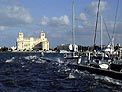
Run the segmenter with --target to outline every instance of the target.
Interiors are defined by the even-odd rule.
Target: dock
[[[97,68],[92,67],[83,65],[73,64],[69,64],[68,67],[75,69],[76,69],[80,70],[85,71],[85,70],[91,73],[91,74],[95,74],[107,76],[112,78],[122,80],[122,72],[118,72],[116,71],[103,69]]]

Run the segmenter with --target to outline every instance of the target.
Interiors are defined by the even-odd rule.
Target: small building
[[[46,35],[45,32],[41,32],[40,35],[40,37],[38,38],[29,37],[31,38],[25,38],[23,32],[19,32],[17,40],[16,45],[18,51],[26,51],[30,50],[28,51],[37,50],[49,50],[49,42],[47,38],[46,39]]]

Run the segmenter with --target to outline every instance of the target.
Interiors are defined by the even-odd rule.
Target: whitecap
[[[68,78],[72,79],[76,78],[75,77],[73,73],[69,73],[69,74]]]
[[[78,70],[76,69],[72,69],[70,73],[69,74],[68,78],[73,78],[71,79],[76,78],[80,78],[81,76]]]
[[[122,86],[122,83],[118,80],[105,76],[104,79],[106,81],[113,84],[120,85]]]
[[[113,84],[122,86],[122,84],[120,80],[114,79],[110,77],[106,76],[96,75],[94,75],[95,79],[98,79],[106,81],[106,82],[111,83]]]
[[[24,66],[23,64],[22,68],[26,67]]]
[[[8,63],[12,62],[15,58],[16,57],[12,57],[12,58],[5,61],[7,63]]]
[[[28,60],[37,59],[37,56],[28,56],[24,57],[24,58]]]
[[[35,63],[42,63],[47,62],[43,60],[41,61],[35,61]]]
[[[66,68],[65,71],[66,72],[72,70],[70,68]]]
[[[61,58],[56,58],[56,61],[60,64],[64,63],[65,62],[59,59]]]

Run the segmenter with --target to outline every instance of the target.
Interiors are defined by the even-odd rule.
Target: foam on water
[[[122,81],[116,79],[110,78],[112,77],[104,76],[100,75],[92,74],[95,78],[96,79],[102,80],[106,82],[111,83],[113,84],[122,86]]]
[[[103,77],[105,81],[113,84],[120,85],[122,86],[122,83],[118,80],[116,80],[112,78],[105,76]]]
[[[76,78],[74,74],[70,73],[69,74],[68,78],[71,79],[72,79]]]
[[[81,71],[76,69],[72,69],[67,66],[66,62],[63,61],[59,56],[58,60],[56,56],[55,59],[52,54],[52,57],[54,58],[46,57],[51,59],[49,60],[53,60],[49,62],[45,60],[42,60],[39,55],[30,53],[15,53],[6,55],[4,55],[8,58],[3,58],[0,56],[2,60],[0,61],[8,61],[12,63],[7,63],[1,62],[0,73],[0,92],[43,92],[113,92],[121,92],[122,88],[122,81],[120,80],[113,79],[108,77],[94,74],[91,74],[87,71]]]
[[[13,60],[16,58],[14,57],[10,58],[12,59],[8,59],[4,62],[8,63],[13,62]]]
[[[56,58],[56,61],[60,64],[64,63],[64,61],[59,58]]]
[[[38,57],[36,55],[34,56],[30,55],[30,56],[23,57],[28,60],[37,59]]]
[[[68,78],[81,78],[82,74],[81,72],[76,69],[72,69],[70,73],[69,74]]]

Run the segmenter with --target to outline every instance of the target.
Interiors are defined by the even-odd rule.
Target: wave
[[[13,62],[15,58],[15,57],[10,58],[12,59],[8,59],[4,62],[8,63]]]

